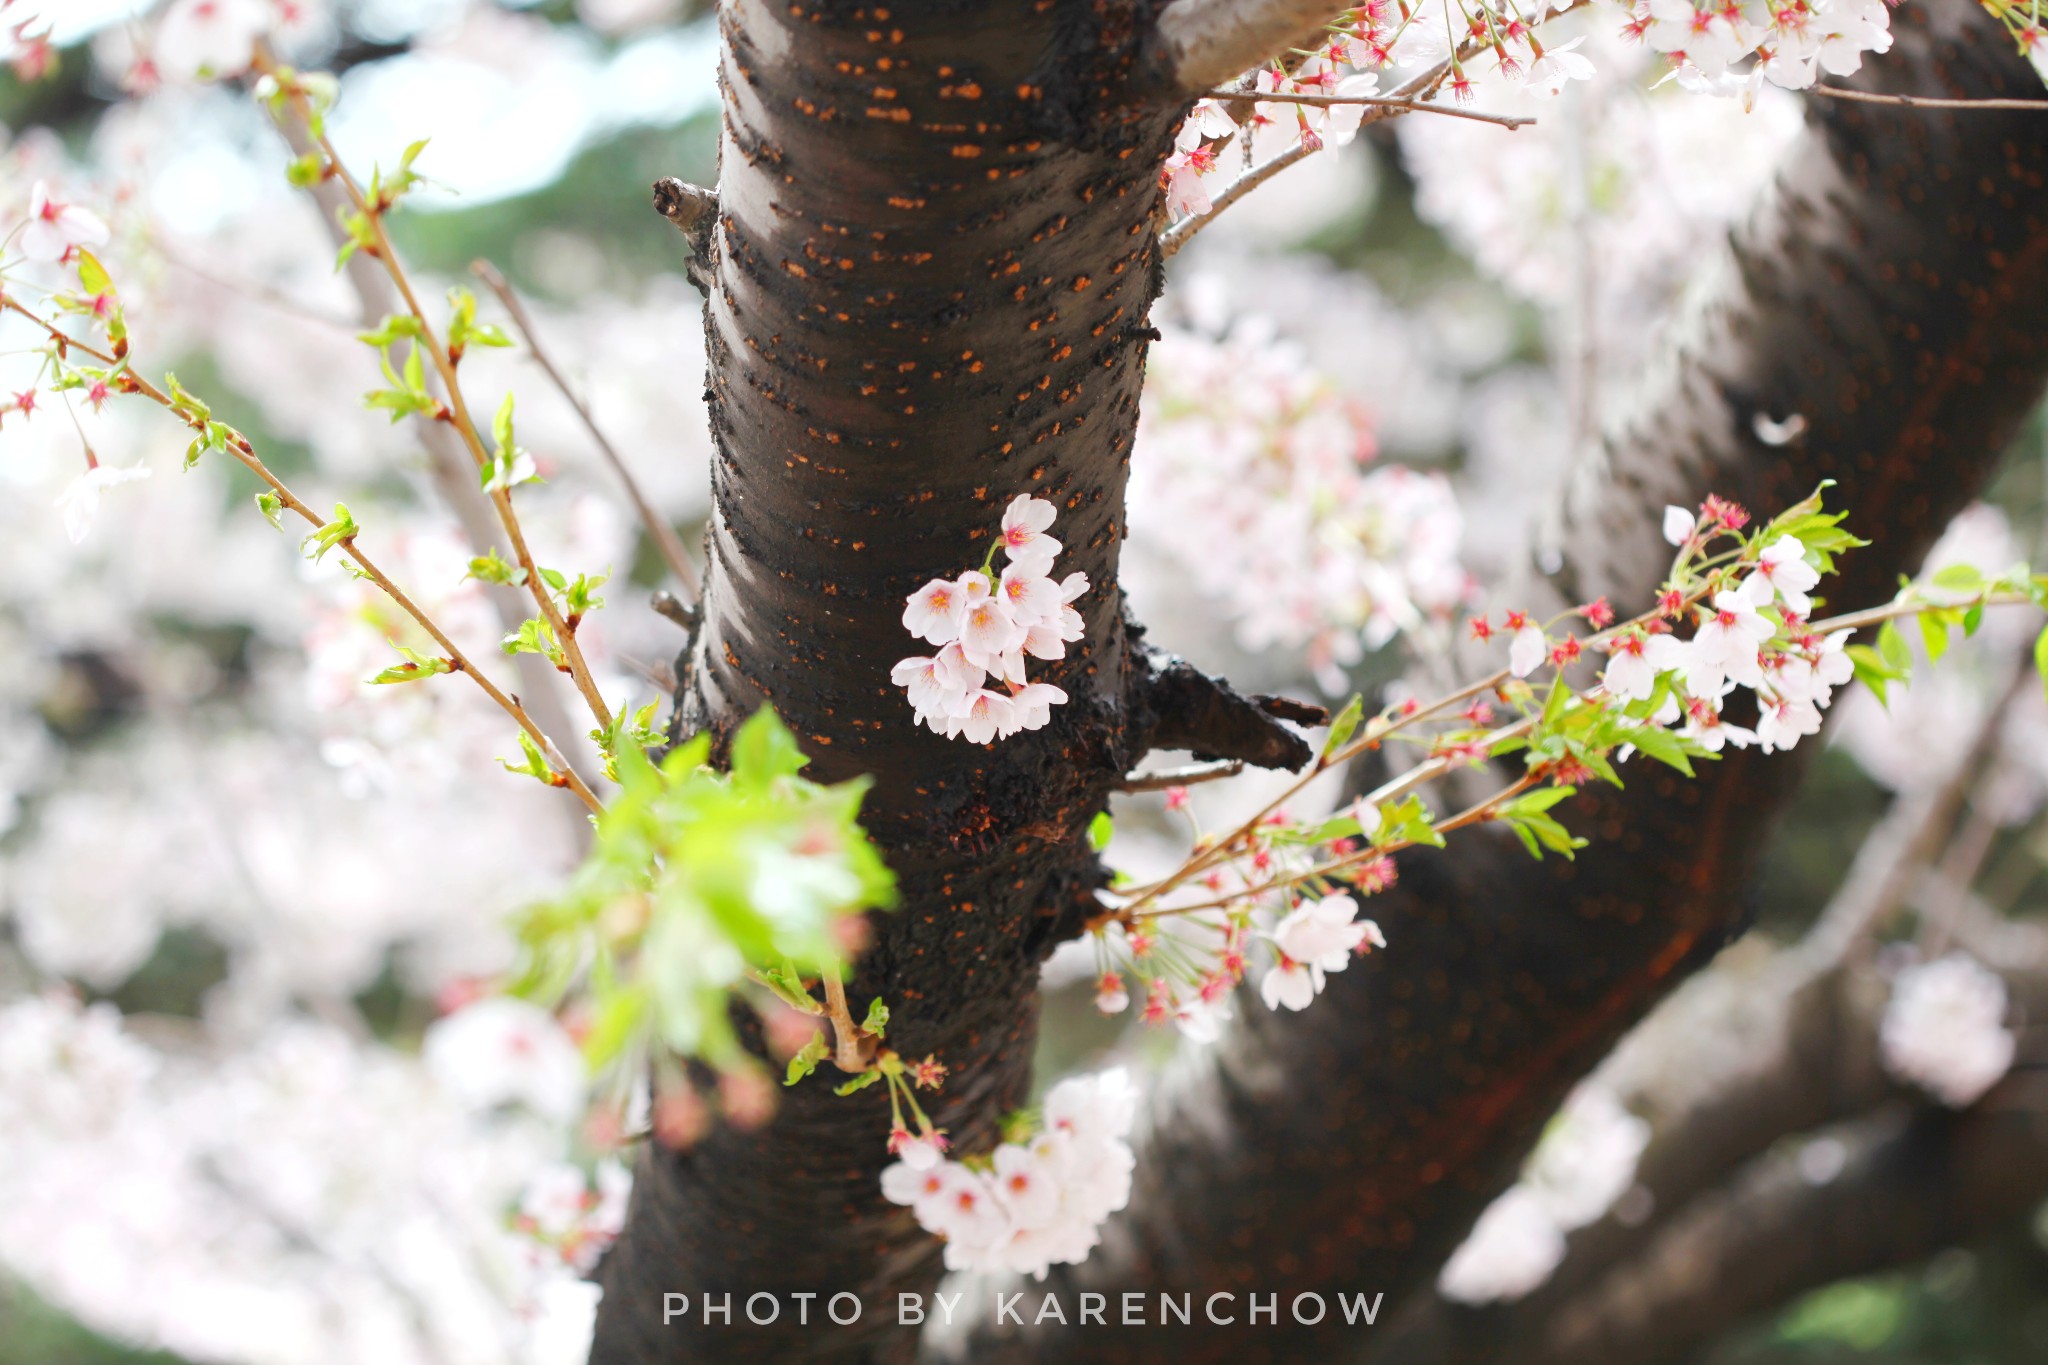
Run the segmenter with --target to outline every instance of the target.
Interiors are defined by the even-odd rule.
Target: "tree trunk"
[[[991,1148],[999,1116],[1027,1098],[1039,962],[1090,913],[1103,875],[1083,836],[1111,787],[1154,742],[1294,767],[1308,749],[1248,700],[1142,648],[1124,618],[1117,578],[1126,478],[1157,276],[1158,173],[1184,105],[1145,64],[1151,0],[994,0],[985,4],[728,0],[721,10],[724,122],[717,220],[694,272],[706,286],[710,416],[717,449],[702,629],[679,667],[678,726],[722,736],[762,705],[773,705],[802,742],[819,781],[873,775],[863,823],[900,879],[901,907],[881,917],[850,990],[857,1012],[878,995],[894,1010],[890,1044],[911,1057],[935,1052],[953,1074],[932,1115],[962,1151]],[[881,1086],[839,1099],[823,1074],[793,1089],[761,1132],[721,1127],[690,1151],[643,1154],[626,1230],[606,1261],[593,1361],[908,1359],[915,1334],[894,1328],[896,1292],[931,1290],[941,1274],[938,1244],[879,1193],[890,1108]],[[1008,500],[1022,492],[1058,505],[1059,573],[1087,572],[1086,637],[1061,663],[1031,667],[1071,696],[1045,729],[989,747],[920,730],[889,668],[918,647],[900,622],[907,593],[980,563]],[[833,1293],[861,1298],[857,1325],[821,1328]],[[757,1292],[781,1297],[779,1321],[751,1327],[745,1301]],[[664,1326],[665,1294],[688,1295],[689,1313]],[[701,1310],[730,1294],[729,1326]]]
[[[1387,1293],[1383,1322],[1403,1297],[1422,1289],[1513,1170],[1563,1096],[1658,999],[1745,926],[1744,890],[1775,818],[1815,744],[1787,757],[1731,752],[1694,782],[1637,761],[1626,792],[1591,792],[1559,812],[1594,844],[1574,861],[1532,865],[1513,839],[1475,836],[1402,858],[1402,885],[1370,904],[1392,948],[1336,977],[1312,1010],[1281,1016],[1243,999],[1238,1027],[1153,1098],[1132,1203],[1087,1265],[1056,1271],[1055,1291],[1238,1293],[1238,1324],[983,1333],[972,1360],[1317,1362],[1369,1352],[1375,1337],[1332,1311],[1318,1327],[1295,1324],[1285,1304],[1300,1291]],[[1560,567],[1513,602],[1537,615],[1606,594],[1624,616],[1645,607],[1670,553],[1659,537],[1659,508],[1717,491],[1766,516],[1836,478],[1830,500],[1874,546],[1851,554],[1830,590],[1841,607],[1882,599],[1985,478],[2048,379],[2048,144],[2038,115],[1909,110],[1813,100],[1807,133],[1647,381],[1641,404],[1575,477],[1546,538]],[[1970,97],[2015,96],[2039,90],[2008,41],[1970,0],[1926,0],[1895,13],[1896,48],[1867,65],[1862,88]],[[1277,1325],[1246,1325],[1243,1294],[1282,1292]],[[1785,446],[1765,444],[1756,421],[1804,417],[1806,434]]]

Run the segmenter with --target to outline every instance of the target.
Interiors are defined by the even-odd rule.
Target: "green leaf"
[[[469,560],[468,576],[483,581],[501,585],[523,586],[527,571],[506,561],[493,549],[481,556]]]
[[[1938,571],[1929,580],[1934,586],[1952,591],[1967,592],[1979,590],[1984,584],[1984,576],[1976,566],[1965,563],[1949,564]]]
[[[338,545],[343,544],[358,534],[360,529],[344,504],[336,503],[334,509],[334,519],[324,524],[303,539],[301,551],[317,562]]]
[[[1909,675],[1912,666],[1913,656],[1894,620],[1886,620],[1880,629],[1877,639],[1877,650],[1886,664],[1898,671],[1898,676],[1903,679]]]
[[[392,313],[387,316],[376,330],[358,334],[357,339],[364,344],[380,349],[386,349],[402,340],[422,340],[423,331],[418,320],[411,313]]]
[[[1322,750],[1322,757],[1326,760],[1343,748],[1357,730],[1363,715],[1363,695],[1354,693],[1331,723]]]
[[[82,287],[88,296],[113,296],[116,291],[111,277],[102,264],[91,252],[82,247],[76,249],[78,273]]]
[[[872,1000],[861,1026],[863,1031],[877,1037],[884,1036],[890,1020],[890,1012],[884,1001],[879,997]]]
[[[423,656],[409,647],[398,645],[399,652],[405,656],[407,662],[388,667],[370,680],[374,684],[386,685],[416,681],[453,671],[452,661],[442,657]]]
[[[493,422],[493,431],[496,448],[491,459],[482,472],[482,486],[487,493],[506,490],[537,479],[538,474],[528,453],[517,446],[514,437],[514,395],[507,393]],[[551,571],[543,571],[544,577]]]
[[[310,151],[288,162],[286,174],[288,183],[294,188],[309,189],[321,182],[325,175],[326,163],[322,154],[316,151]]]
[[[1671,766],[1689,777],[1696,775],[1681,738],[1669,730],[1653,725],[1646,725],[1629,732],[1628,739],[1638,750],[1653,759]]]
[[[518,631],[507,635],[501,641],[501,649],[508,656],[530,653],[538,655],[558,667],[563,666],[566,657],[547,621],[535,616],[524,621]]]
[[[1923,642],[1930,664],[1939,662],[1948,650],[1948,628],[1940,612],[1928,611],[1919,615],[1918,622]]]
[[[512,345],[511,339],[502,329],[490,324],[479,324],[475,318],[477,302],[471,290],[458,286],[449,290],[451,315],[447,330],[447,345],[451,359],[459,359],[470,346],[507,347]]]
[[[1562,675],[1553,676],[1539,723],[1539,730],[1553,729],[1564,713],[1574,694],[1572,689],[1566,686]]]
[[[274,492],[264,491],[255,495],[255,502],[264,517],[274,528],[282,530],[281,515],[283,505],[281,497]]]
[[[547,785],[555,785],[556,776],[553,769],[531,737],[522,730],[518,736],[524,761],[516,764],[509,760],[501,758],[497,761],[509,772],[532,776]]]
[[[2036,641],[2034,649],[2034,663],[2044,685],[2044,692],[2048,692],[2048,628],[2044,628]]]
[[[1105,810],[1096,813],[1090,822],[1087,832],[1088,843],[1092,851],[1099,853],[1106,849],[1113,837],[1114,821],[1109,812]]]
[[[882,1078],[882,1071],[875,1069],[862,1073],[845,1083],[835,1087],[834,1094],[840,1096],[850,1095],[871,1085]]]
[[[210,407],[183,387],[174,374],[167,373],[164,386],[172,400],[172,410],[179,416],[190,422],[203,423],[211,419]]]
[[[831,1054],[822,1031],[815,1031],[812,1036],[797,1053],[790,1058],[784,1082],[785,1086],[792,1086],[815,1071],[816,1067]]]
[[[1550,786],[1528,792],[1503,805],[1500,810],[1503,817],[1544,812],[1576,794],[1576,788],[1569,786]]]
[[[780,779],[793,777],[810,762],[798,746],[793,736],[770,708],[763,708],[743,723],[735,734],[732,747],[732,779],[736,788],[756,792],[764,791]]]

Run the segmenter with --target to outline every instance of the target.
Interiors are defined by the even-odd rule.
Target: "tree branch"
[[[1950,99],[1870,92],[1817,83],[1809,89],[1812,94],[1834,99],[1918,109],[2048,112],[2048,100],[2032,99]]]
[[[622,486],[672,575],[695,602],[701,594],[700,577],[672,526],[652,508],[622,456],[603,432],[585,401],[577,395],[540,341],[529,314],[513,286],[491,262],[482,259],[472,263],[472,272],[490,288],[512,319],[531,355],[560,393],[568,401]]]
[[[1190,94],[1201,93],[1281,53],[1348,8],[1328,0],[1175,0],[1159,16],[1148,57],[1173,87]]]
[[[1654,1365],[1682,1361],[1741,1317],[1776,1307],[1803,1291],[1845,1278],[1910,1263],[1992,1232],[2048,1194],[2048,1075],[2020,1071],[1960,1115],[1929,1106],[1895,1107],[1822,1134],[1845,1148],[1843,1169],[1830,1180],[1816,1181],[1802,1170],[1798,1152],[1778,1152],[1754,1162],[1724,1192],[1686,1211],[1649,1247],[1562,1311],[1539,1339],[1522,1338],[1515,1347],[1516,1365]]]
[[[1315,754],[1308,742],[1281,721],[1286,718],[1302,724],[1320,724],[1325,717],[1323,709],[1283,698],[1239,695],[1226,681],[1207,676],[1185,661],[1144,647],[1139,652],[1132,703],[1133,725],[1141,750],[1188,750],[1200,761],[1237,760],[1268,769],[1299,770]]]

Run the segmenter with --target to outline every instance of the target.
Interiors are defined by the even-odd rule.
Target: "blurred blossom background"
[[[392,613],[333,564],[309,565],[252,508],[253,481],[215,465],[181,473],[182,436],[153,409],[112,403],[101,413],[49,394],[0,420],[0,1362],[563,1363],[582,1360],[597,1290],[581,1280],[621,1219],[631,1155],[588,1126],[572,1028],[513,1001],[461,1008],[511,959],[505,916],[572,868],[588,831],[573,803],[497,769],[514,736],[469,689],[366,687],[389,658]],[[1315,697],[1387,685],[1414,655],[1441,656],[1504,569],[1527,556],[1530,516],[1627,387],[1654,335],[1800,125],[1796,99],[1767,86],[1753,109],[1664,87],[1606,10],[1574,17],[1600,72],[1516,135],[1448,119],[1404,118],[1304,162],[1219,221],[1171,264],[1134,467],[1126,587],[1155,639],[1248,687]],[[245,0],[278,7],[286,57],[341,73],[332,136],[358,168],[431,138],[418,167],[437,183],[394,222],[400,249],[433,292],[492,260],[528,298],[539,332],[661,513],[693,546],[709,505],[699,308],[675,231],[647,206],[655,177],[716,180],[715,28],[696,0]],[[35,186],[101,214],[138,350],[174,366],[316,503],[346,500],[463,646],[486,654],[522,613],[476,580],[442,452],[362,404],[376,360],[354,337],[387,306],[336,254],[319,210],[284,180],[289,150],[244,93],[191,81],[206,48],[190,14],[146,0],[57,0],[8,7],[11,70],[0,78],[0,232],[22,221]],[[2012,681],[2032,628],[2000,615],[1913,688],[1844,700],[1827,751],[1772,849],[1754,933],[1673,1005],[1735,988],[1813,925],[1868,834],[1990,730],[1953,831],[1866,973],[1892,994],[1882,1044],[1902,1087],[1964,1105],[2013,1063],[2006,985],[1959,948],[1972,915],[2032,933],[2032,979],[2048,974],[2048,704]],[[1731,1323],[1715,1365],[2048,1360],[2048,1209],[1915,1269],[1827,1287],[1763,1321]],[[570,406],[521,348],[474,354],[479,391],[517,390],[522,437],[546,481],[521,497],[541,557],[612,569],[609,603],[583,635],[608,697],[662,697],[681,633],[647,607],[664,567]],[[1580,1087],[1524,1173],[1446,1270],[1441,1292],[1468,1303],[1516,1299],[1544,1282],[1569,1231],[1625,1206],[1651,1124],[1605,1070]],[[1934,559],[1996,570],[2048,557],[2048,440],[2038,416],[1990,497],[1951,526]],[[1085,951],[1049,964],[1043,1075],[1122,1050],[1163,1065],[1180,1039],[1097,1015]],[[1111,858],[1138,873],[1171,865],[1180,836],[1156,796],[1122,802]],[[108,489],[76,545],[57,502],[85,467],[81,449],[151,477]],[[0,391],[36,389],[32,337],[11,317],[0,328]],[[1195,793],[1211,828],[1265,799],[1255,778]],[[1483,88],[1484,107],[1514,113],[1519,93]]]

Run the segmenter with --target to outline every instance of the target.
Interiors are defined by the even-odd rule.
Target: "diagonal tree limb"
[[[1933,788],[1902,796],[1866,838],[1835,896],[1802,942],[1759,961],[1733,953],[1660,1006],[1602,1065],[1595,1078],[1626,1108],[1652,1124],[1652,1136],[1635,1169],[1634,1185],[1650,1198],[1647,1216],[1614,1211],[1569,1235],[1566,1258],[1538,1290],[1510,1305],[1473,1309],[1428,1296],[1407,1314],[1397,1338],[1380,1356],[1388,1365],[1451,1365],[1492,1360],[1512,1343],[1527,1339],[1589,1282],[1642,1252],[1666,1219],[1782,1137],[1864,1113],[1900,1092],[1878,1058],[1877,1026],[1888,992],[1866,969],[1873,931],[1907,904],[1955,825],[1956,814],[1998,750],[2010,707],[2035,684],[2029,659],[2015,655],[2002,695],[1988,711],[1968,746]],[[2035,954],[1996,944],[1983,955],[2004,975],[2026,977],[2035,995],[2048,995],[2048,950]]]
[[[1647,1250],[1564,1307],[1539,1336],[1518,1340],[1510,1355],[1517,1365],[1676,1365],[1741,1318],[1777,1307],[1797,1294],[1848,1277],[1909,1264],[2008,1224],[2048,1193],[2048,1074],[2016,1072],[1963,1114],[1901,1104],[1825,1132],[1844,1149],[1842,1170],[1821,1182],[1802,1171],[1798,1153],[1781,1151],[1756,1160],[1724,1190],[1688,1209]]]
[[[1634,775],[1627,792],[1577,799],[1565,819],[1594,841],[1575,863],[1530,864],[1510,841],[1475,837],[1445,854],[1404,860],[1402,885],[1372,907],[1393,948],[1334,978],[1316,1008],[1280,1019],[1245,1000],[1239,1026],[1152,1101],[1131,1209],[1111,1224],[1093,1261],[1056,1281],[1062,1290],[1385,1290],[1392,1300],[1424,1288],[1480,1210],[1506,1183],[1547,1116],[1628,1026],[1743,927],[1742,889],[1806,753],[1728,756],[1693,783],[1657,772]],[[1900,114],[1834,102],[1816,107],[1773,192],[1740,232],[1605,451],[1578,470],[1548,531],[1558,570],[1519,603],[1539,613],[1606,594],[1622,612],[1643,605],[1669,554],[1658,534],[1658,509],[1718,491],[1761,511],[1787,505],[1835,477],[1834,504],[1878,544],[1851,557],[1835,587],[1843,603],[1883,596],[1981,482],[2048,379],[2048,343],[2036,321],[2048,307],[2048,148],[2020,114]],[[1300,1327],[1283,1320],[1271,1329],[1156,1328],[1145,1335],[1083,1329],[978,1341],[973,1359],[1317,1361],[1372,1345],[1336,1323]],[[1900,13],[1895,51],[1866,68],[1869,85],[1918,93],[1996,97],[2033,80],[1994,25],[1966,0],[1933,0]],[[1773,447],[1756,435],[1759,414],[1782,422],[1796,411],[1808,421],[1803,440]]]

